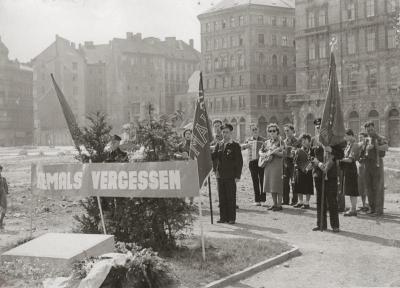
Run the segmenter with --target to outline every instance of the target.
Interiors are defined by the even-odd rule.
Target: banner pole
[[[210,176],[208,176],[208,182],[209,198],[210,210],[211,220],[211,224],[213,224],[213,212],[212,201],[211,186]]]
[[[204,262],[206,261],[205,252],[205,247],[204,232],[202,218],[202,211],[201,194],[198,199],[199,199],[199,207],[200,223],[201,237],[202,253],[202,257]]]
[[[102,208],[100,198],[100,196],[97,196],[97,198],[100,214],[102,223],[103,231],[105,235],[107,234],[106,231],[104,219]]]
[[[36,189],[37,182],[36,184],[36,179],[37,165],[33,163],[31,165],[31,196],[30,215],[30,238],[34,237],[33,236],[33,215],[34,193],[33,191],[35,187]]]

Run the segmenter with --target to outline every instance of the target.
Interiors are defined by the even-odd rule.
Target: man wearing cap
[[[232,140],[232,136],[233,126],[229,124],[225,124],[222,129],[223,140],[217,143],[213,152],[212,153],[212,159],[216,165],[215,169],[217,181],[218,192],[220,204],[220,219],[217,223],[224,223],[235,224],[236,218],[236,182],[240,180],[243,163],[243,161],[240,144]]]
[[[0,164],[0,229],[4,229],[4,225],[3,221],[6,213],[7,207],[7,203],[8,185],[6,179],[1,175],[3,167]]]
[[[120,146],[121,137],[120,137],[117,135],[113,135],[111,139],[110,146],[110,150],[107,155],[105,162],[109,163],[118,162],[128,162],[128,158],[127,153],[122,151],[119,146]]]
[[[365,148],[365,153],[366,157],[365,162],[365,177],[366,183],[365,187],[367,190],[368,200],[370,207],[369,214],[380,216],[383,214],[384,202],[384,180],[383,157],[385,156],[385,152],[388,151],[388,144],[386,140],[381,136],[377,134],[375,130],[374,123],[371,121],[365,124],[364,127],[368,135],[368,139]]]

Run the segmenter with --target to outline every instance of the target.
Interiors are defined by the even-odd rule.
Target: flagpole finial
[[[337,46],[338,42],[336,35],[333,35],[329,44],[331,49],[331,53],[335,52],[333,51],[336,50],[337,50]]]

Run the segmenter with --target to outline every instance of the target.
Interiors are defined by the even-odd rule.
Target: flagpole
[[[102,224],[103,232],[106,236],[107,232],[106,234],[106,229],[105,224],[104,217],[101,204],[100,196],[97,196],[97,199],[100,213]]]
[[[204,233],[202,217],[202,208],[201,193],[198,198],[199,200],[199,210],[200,220],[199,218],[200,224],[201,237],[202,253],[202,258],[204,262],[206,261],[205,250],[205,246]]]
[[[327,175],[325,169],[323,169],[322,172],[322,179],[321,196],[321,203],[320,220],[320,224],[319,222],[320,228],[321,233],[324,229],[323,225],[324,221],[323,217],[324,215],[325,197],[325,178]],[[326,153],[324,150],[324,164],[326,164]]]
[[[211,186],[210,176],[208,176],[208,184],[209,196],[210,210],[211,220],[211,224],[213,224],[213,212],[212,201]]]

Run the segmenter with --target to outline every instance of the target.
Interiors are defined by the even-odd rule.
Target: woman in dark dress
[[[311,157],[311,136],[308,134],[303,134],[300,138],[302,143],[302,147],[297,150],[294,158],[295,172],[295,190],[298,195],[299,200],[298,204],[292,207],[306,209],[310,208],[309,202],[311,197],[314,193]],[[302,198],[305,194],[305,199]]]
[[[347,143],[344,153],[344,158],[340,161],[340,165],[344,175],[344,189],[345,195],[350,197],[351,205],[351,209],[343,215],[345,216],[357,216],[357,197],[359,196],[358,185],[358,175],[356,162],[358,159],[359,154],[358,150],[358,146],[355,142],[354,132],[351,129],[347,129],[346,132],[345,139]]]

